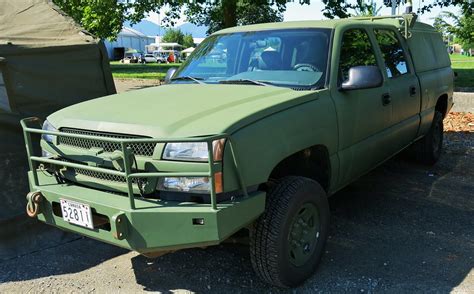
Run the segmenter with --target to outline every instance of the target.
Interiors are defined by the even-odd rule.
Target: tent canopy
[[[15,113],[21,116],[32,115],[43,117],[63,107],[86,100],[115,93],[115,88],[111,74],[105,49],[102,42],[84,30],[55,6],[44,0],[18,0],[12,1],[0,0],[0,113],[5,112]]]
[[[38,0],[17,0],[13,1],[5,0],[0,0],[0,38],[0,44],[4,44],[11,43],[16,46],[39,47],[46,47],[85,44],[91,42],[95,43],[95,38],[89,34],[63,13],[59,8],[44,1]]]
[[[44,119],[52,112],[70,105],[90,99],[116,93],[107,55],[102,42],[84,30],[49,1],[43,0],[0,0],[0,176],[2,180],[0,187],[0,200],[3,204],[0,208],[0,221],[24,214],[25,196],[28,191],[26,172],[28,168],[22,134],[19,124],[20,119],[30,116],[37,116]]]

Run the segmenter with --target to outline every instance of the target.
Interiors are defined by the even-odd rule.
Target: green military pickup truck
[[[407,147],[422,163],[433,164],[440,158],[443,135],[443,118],[452,106],[453,75],[448,54],[441,37],[431,26],[416,21],[416,15],[408,14],[398,17],[381,17],[252,25],[222,30],[209,36],[178,70],[169,72],[166,85],[95,99],[66,108],[50,115],[43,123],[33,117],[22,121],[31,170],[27,209],[29,215],[57,227],[151,256],[186,248],[216,245],[246,227],[249,231],[251,260],[258,277],[271,284],[282,287],[292,287],[300,284],[313,274],[320,260],[328,234],[330,214],[327,198],[342,188]],[[41,134],[41,140],[35,140],[33,134]]]

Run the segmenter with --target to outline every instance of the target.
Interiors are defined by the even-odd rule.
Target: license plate
[[[88,228],[93,229],[93,226],[91,210],[89,205],[63,199],[60,199],[60,203],[63,217],[64,221],[84,227]]]

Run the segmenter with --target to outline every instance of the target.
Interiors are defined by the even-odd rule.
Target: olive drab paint
[[[121,171],[111,168],[106,155],[86,153],[80,149],[41,142],[43,148],[53,154],[59,154],[75,164],[85,163],[92,172],[99,166],[130,180],[127,185],[98,178],[92,180],[78,176],[76,182],[58,183],[53,178],[29,171],[31,190],[41,192],[44,197],[38,218],[47,223],[100,240],[143,253],[172,250],[217,244],[238,230],[252,223],[265,209],[265,191],[257,189],[260,185],[267,182],[272,172],[279,163],[300,151],[317,147],[319,157],[326,157],[327,191],[329,196],[427,134],[433,120],[436,104],[443,100],[445,113],[452,107],[453,85],[453,74],[441,36],[430,26],[418,22],[406,27],[401,18],[375,18],[273,23],[230,28],[214,34],[297,28],[329,28],[332,32],[332,36],[326,85],[323,89],[298,91],[282,87],[185,83],[170,84],[101,98],[71,106],[50,115],[47,120],[58,129],[71,128],[96,132],[127,134],[159,141],[150,157],[139,156],[128,164],[129,170]],[[234,193],[235,197],[222,201],[217,196],[214,203],[180,203],[139,197],[136,182],[131,181],[133,167],[143,176],[150,172],[152,180],[167,173],[202,176],[222,172],[224,192]],[[383,78],[383,84],[376,88],[342,91],[339,66],[344,49],[343,42],[355,30],[373,51],[373,58],[363,62],[378,67]],[[202,163],[161,160],[166,140],[207,140],[214,135],[227,137],[222,162],[208,162]],[[57,210],[57,203],[63,198],[90,205],[97,214],[109,221],[107,226],[98,226],[92,230],[69,224],[63,220]],[[404,60],[397,64],[400,76],[388,72],[389,65],[378,42],[383,39],[373,30],[383,30],[393,42],[387,45],[402,51]],[[35,132],[24,120],[25,133]],[[114,139],[128,152],[122,143],[130,139]],[[126,197],[108,191],[128,193]],[[410,32],[408,40],[404,35],[405,29]],[[248,192],[246,196],[238,197],[243,191]],[[27,138],[27,145],[31,145],[31,139]]]

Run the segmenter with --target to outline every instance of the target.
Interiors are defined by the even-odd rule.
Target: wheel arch
[[[292,154],[280,161],[271,171],[269,179],[270,182],[287,176],[300,176],[312,179],[318,182],[327,193],[329,189],[331,178],[331,165],[329,151],[325,145],[320,144],[309,147]]]
[[[448,96],[445,92],[445,94],[443,94],[439,97],[438,98],[435,107],[435,111],[442,113],[443,117],[443,118],[447,115],[448,107]]]

